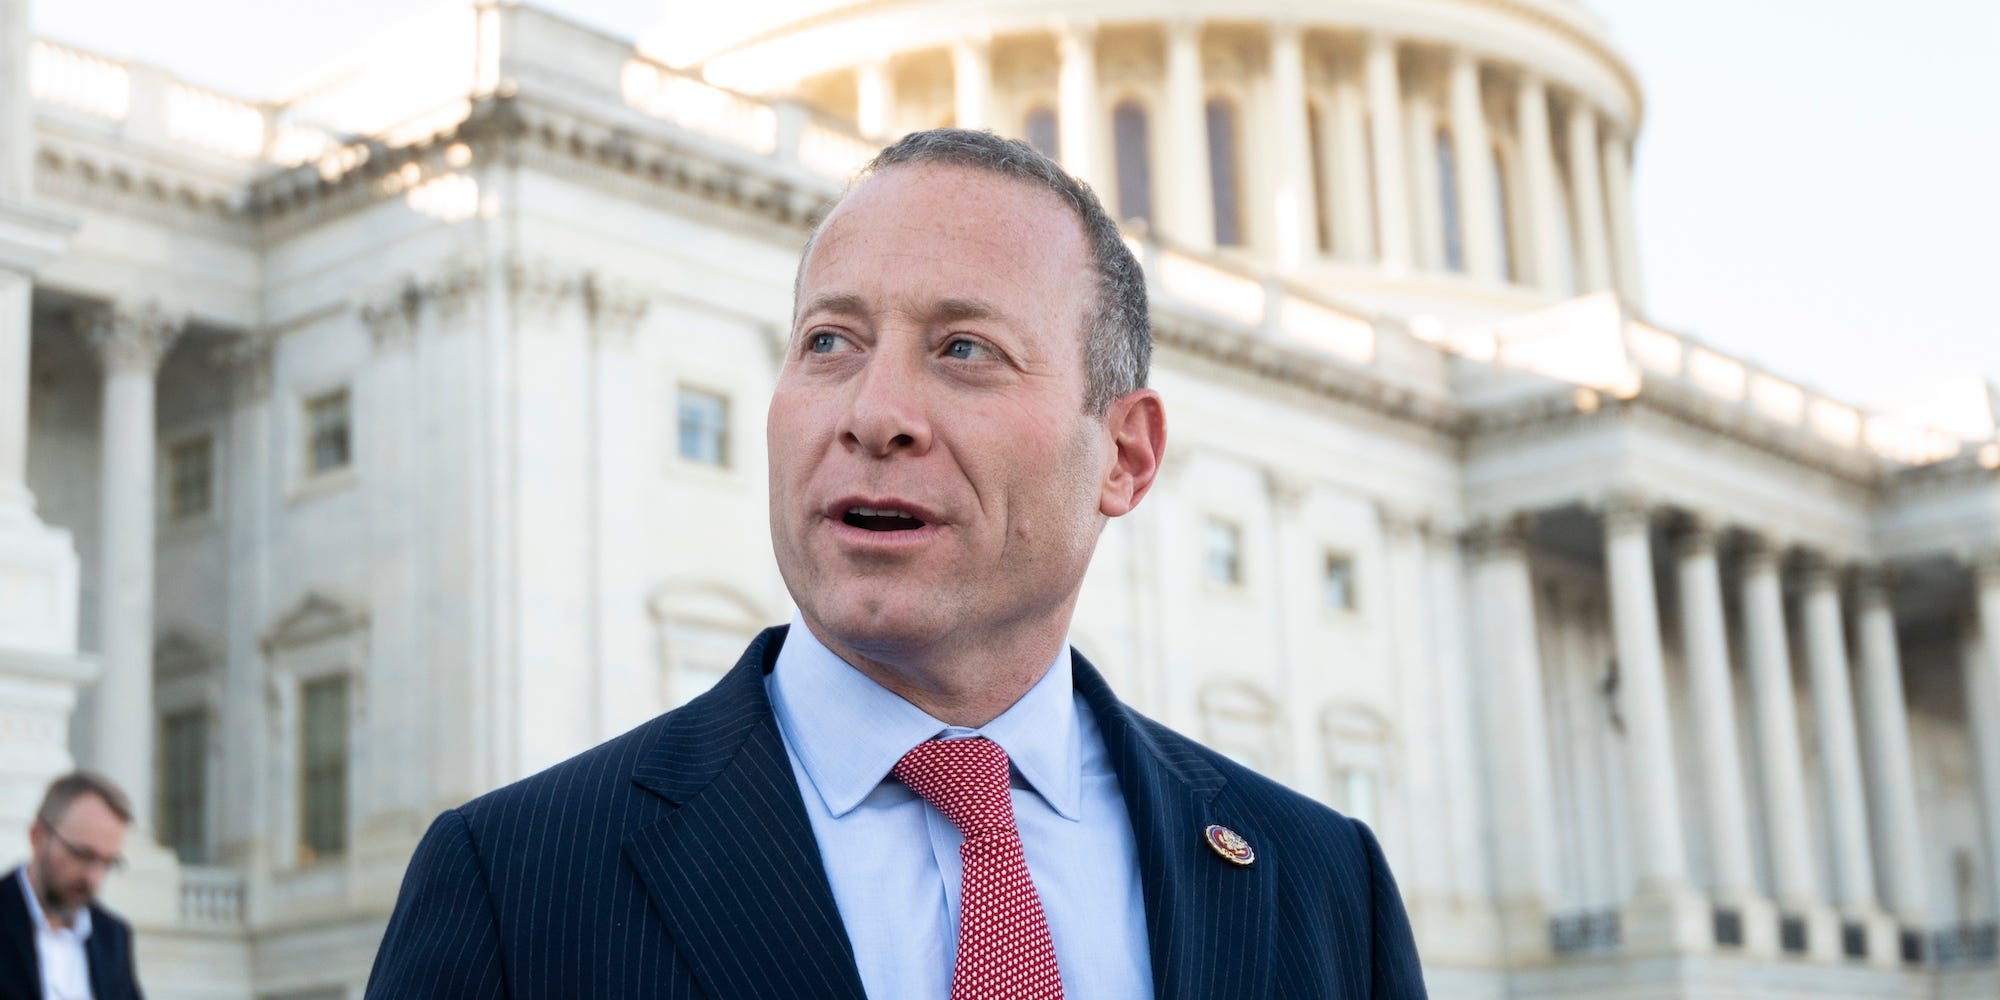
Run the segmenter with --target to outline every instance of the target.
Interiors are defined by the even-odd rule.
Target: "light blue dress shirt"
[[[1029,871],[1047,918],[1066,996],[1086,1000],[1152,997],[1150,957],[1133,830],[1095,718],[1072,684],[1072,661],[1066,645],[1042,679],[1002,715],[978,730],[946,725],[860,673],[829,651],[796,615],[772,673],[765,682],[846,932],[853,946],[862,982],[871,998],[943,999],[949,997],[959,929],[962,835],[950,821],[889,774],[903,754],[926,739],[984,736],[1004,748],[1012,761],[1011,793]]]

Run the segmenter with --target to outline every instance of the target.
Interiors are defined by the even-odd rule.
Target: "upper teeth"
[[[862,516],[891,517],[913,518],[913,515],[903,511],[890,509],[876,509],[858,506],[850,508],[850,513]]]

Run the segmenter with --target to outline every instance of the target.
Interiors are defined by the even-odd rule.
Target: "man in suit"
[[[1423,997],[1423,984],[1404,908],[1369,830],[1137,715],[1065,639],[1098,533],[1148,492],[1166,445],[1161,397],[1145,386],[1150,344],[1143,274],[1094,195],[1029,146],[987,133],[945,129],[913,134],[883,151],[808,242],[795,287],[795,320],[768,416],[772,544],[797,612],[790,626],[765,631],[717,686],[685,706],[570,761],[442,815],[418,847],[374,967],[369,996],[566,997]]]
[[[122,848],[132,814],[124,793],[103,776],[79,770],[58,778],[48,788],[29,831],[31,851],[29,862],[14,870],[0,887],[0,997],[48,1000],[137,1000],[142,995],[137,982],[130,926],[94,900],[108,871],[122,866]]]

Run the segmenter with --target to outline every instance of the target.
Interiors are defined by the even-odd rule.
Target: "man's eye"
[[[991,350],[979,343],[970,339],[959,338],[951,341],[946,348],[946,354],[953,359],[964,360],[976,360],[992,356]]]
[[[811,335],[809,339],[809,350],[813,353],[822,354],[833,353],[842,349],[843,345],[842,338],[837,334],[829,332],[819,332]]]

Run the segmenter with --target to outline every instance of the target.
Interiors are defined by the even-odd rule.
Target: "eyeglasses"
[[[38,819],[40,825],[75,861],[86,866],[101,866],[110,871],[120,871],[126,866],[126,860],[122,854],[106,856],[90,848],[75,843],[62,835],[45,819]]]

